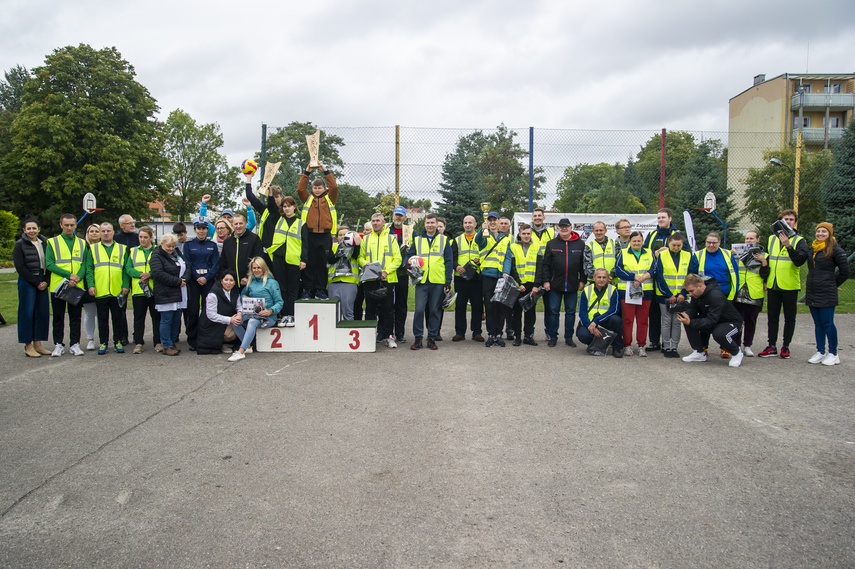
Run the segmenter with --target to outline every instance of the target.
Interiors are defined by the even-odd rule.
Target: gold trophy
[[[490,209],[491,204],[488,202],[484,202],[480,204],[483,214],[484,221],[486,222],[488,218],[488,213]],[[486,228],[482,230],[482,235],[486,237],[490,234],[489,230],[490,229]]]
[[[319,156],[319,149],[320,131],[316,130],[312,135],[306,135],[306,141],[310,158],[309,167],[314,168],[320,167]]]
[[[258,194],[268,196],[270,191],[269,188],[282,163],[281,161],[276,163],[267,163],[265,169],[264,179],[257,191]]]

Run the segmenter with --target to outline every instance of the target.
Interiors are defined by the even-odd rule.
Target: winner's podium
[[[340,320],[339,299],[333,300],[299,300],[295,302],[294,327],[258,329],[256,336],[256,347],[258,352],[375,352],[377,320],[353,321]]]

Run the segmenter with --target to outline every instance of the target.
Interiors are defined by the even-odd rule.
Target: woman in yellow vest
[[[360,252],[361,238],[358,233],[350,231],[348,226],[338,226],[337,241],[333,243],[330,256],[328,260],[329,267],[328,280],[328,294],[331,299],[338,299],[342,320],[354,320],[354,304],[356,297],[359,271],[358,260]]]
[[[660,294],[656,294],[656,301],[661,305],[660,310],[661,331],[663,355],[667,358],[675,358],[680,357],[677,350],[681,337],[681,323],[674,312],[670,311],[668,305],[683,303],[686,299],[685,295],[681,293],[684,281],[688,271],[692,256],[690,252],[683,250],[684,238],[680,232],[675,232],[668,237],[666,244],[668,250],[660,253],[657,260],[657,268],[656,283]]]
[[[94,298],[87,293],[81,301],[83,308],[83,328],[88,341],[87,346],[87,350],[91,351],[96,349],[95,339],[95,335],[97,320],[97,309]],[[97,224],[91,224],[86,231],[85,239],[87,246],[87,250],[84,256],[84,265],[86,262],[86,258],[91,255],[91,249],[100,242],[101,236],[100,226]],[[93,283],[86,283],[87,289]]]
[[[519,283],[521,295],[538,293],[540,285],[538,278],[543,257],[541,253],[541,247],[532,241],[532,227],[524,223],[519,226],[518,235],[519,241],[511,244],[505,259],[503,270],[503,275],[510,275]],[[534,328],[536,324],[536,311],[534,306],[525,313],[525,320],[523,328],[521,305],[517,301],[512,310],[512,324],[514,332],[513,346],[519,346],[523,343],[535,346],[538,345],[534,339]]]
[[[130,279],[132,304],[133,304],[133,340],[135,345],[133,353],[138,354],[143,353],[146,312],[151,316],[153,343],[157,352],[162,352],[163,348],[160,339],[160,314],[155,308],[155,301],[152,289],[153,284],[149,262],[153,249],[153,231],[151,227],[143,226],[138,230],[140,245],[131,249],[125,262],[125,271]]]
[[[741,344],[744,355],[751,357],[755,355],[751,348],[755,334],[757,317],[762,310],[765,296],[765,283],[770,271],[767,253],[756,253],[748,265],[734,256],[734,261],[738,262],[740,287],[735,296],[733,304],[744,320],[744,326],[733,339],[736,344]],[[759,246],[759,233],[753,229],[746,232],[745,243]]]
[[[615,273],[620,280],[618,286],[621,296],[621,308],[623,317],[624,355],[629,356],[633,355],[632,344],[632,337],[633,321],[636,325],[636,336],[639,357],[647,357],[645,346],[647,338],[649,310],[654,291],[654,279],[655,272],[653,252],[643,247],[644,238],[640,232],[635,231],[630,234],[630,248],[620,252],[616,260]],[[632,302],[627,302],[626,297],[628,286],[640,293],[641,303],[637,304]]]
[[[294,305],[299,293],[301,273],[307,266],[308,252],[304,245],[304,233],[302,220],[296,216],[297,204],[292,196],[283,196],[280,202],[278,215],[272,232],[273,236],[267,250],[267,254],[270,261],[270,269],[279,286],[283,301],[283,307],[277,317],[277,326],[282,327],[294,327]]]

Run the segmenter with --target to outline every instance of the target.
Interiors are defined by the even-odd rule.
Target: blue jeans
[[[810,307],[810,312],[814,322],[817,351],[825,354],[826,342],[826,338],[828,343],[828,351],[832,354],[837,354],[838,340],[837,330],[834,321],[835,307],[818,308]]]
[[[271,326],[273,322],[272,318],[266,317],[257,318],[251,317],[245,319],[243,323],[245,327],[245,331],[238,332],[236,327],[236,333],[241,339],[241,343],[240,348],[245,351],[251,344],[255,337],[258,328],[267,328]]]
[[[41,291],[20,277],[17,282],[18,288],[18,320],[17,327],[19,343],[29,344],[35,341],[47,341],[50,317],[49,302],[49,286]]]
[[[545,319],[547,332],[547,336],[552,339],[557,339],[557,335],[561,305],[563,300],[565,313],[564,332],[564,336],[565,340],[572,340],[575,315],[577,303],[577,291],[562,292],[550,290],[548,293],[549,301],[548,311]]]
[[[179,333],[180,328],[182,309],[160,312],[161,317],[159,326],[161,343],[164,349],[174,347],[176,341]]]
[[[439,335],[440,317],[441,306],[444,296],[444,284],[436,284],[428,283],[415,285],[415,313],[413,321],[413,333],[416,339],[423,338],[424,330],[425,314],[427,310],[428,330],[428,339],[434,339]]]

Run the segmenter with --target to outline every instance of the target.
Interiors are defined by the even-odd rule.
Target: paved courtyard
[[[800,314],[792,360],[747,358],[737,370],[718,358],[700,365],[652,356],[645,358],[595,358],[565,346],[487,348],[470,341],[452,344],[453,318],[446,316],[440,351],[377,348],[376,354],[254,354],[233,365],[223,355],[163,357],[149,348],[142,354],[26,359],[13,326],[0,330],[0,567],[321,567],[855,567],[855,340],[855,315],[838,315],[842,364],[831,368],[805,362],[814,351],[811,317]],[[762,332],[754,347],[766,346]]]

